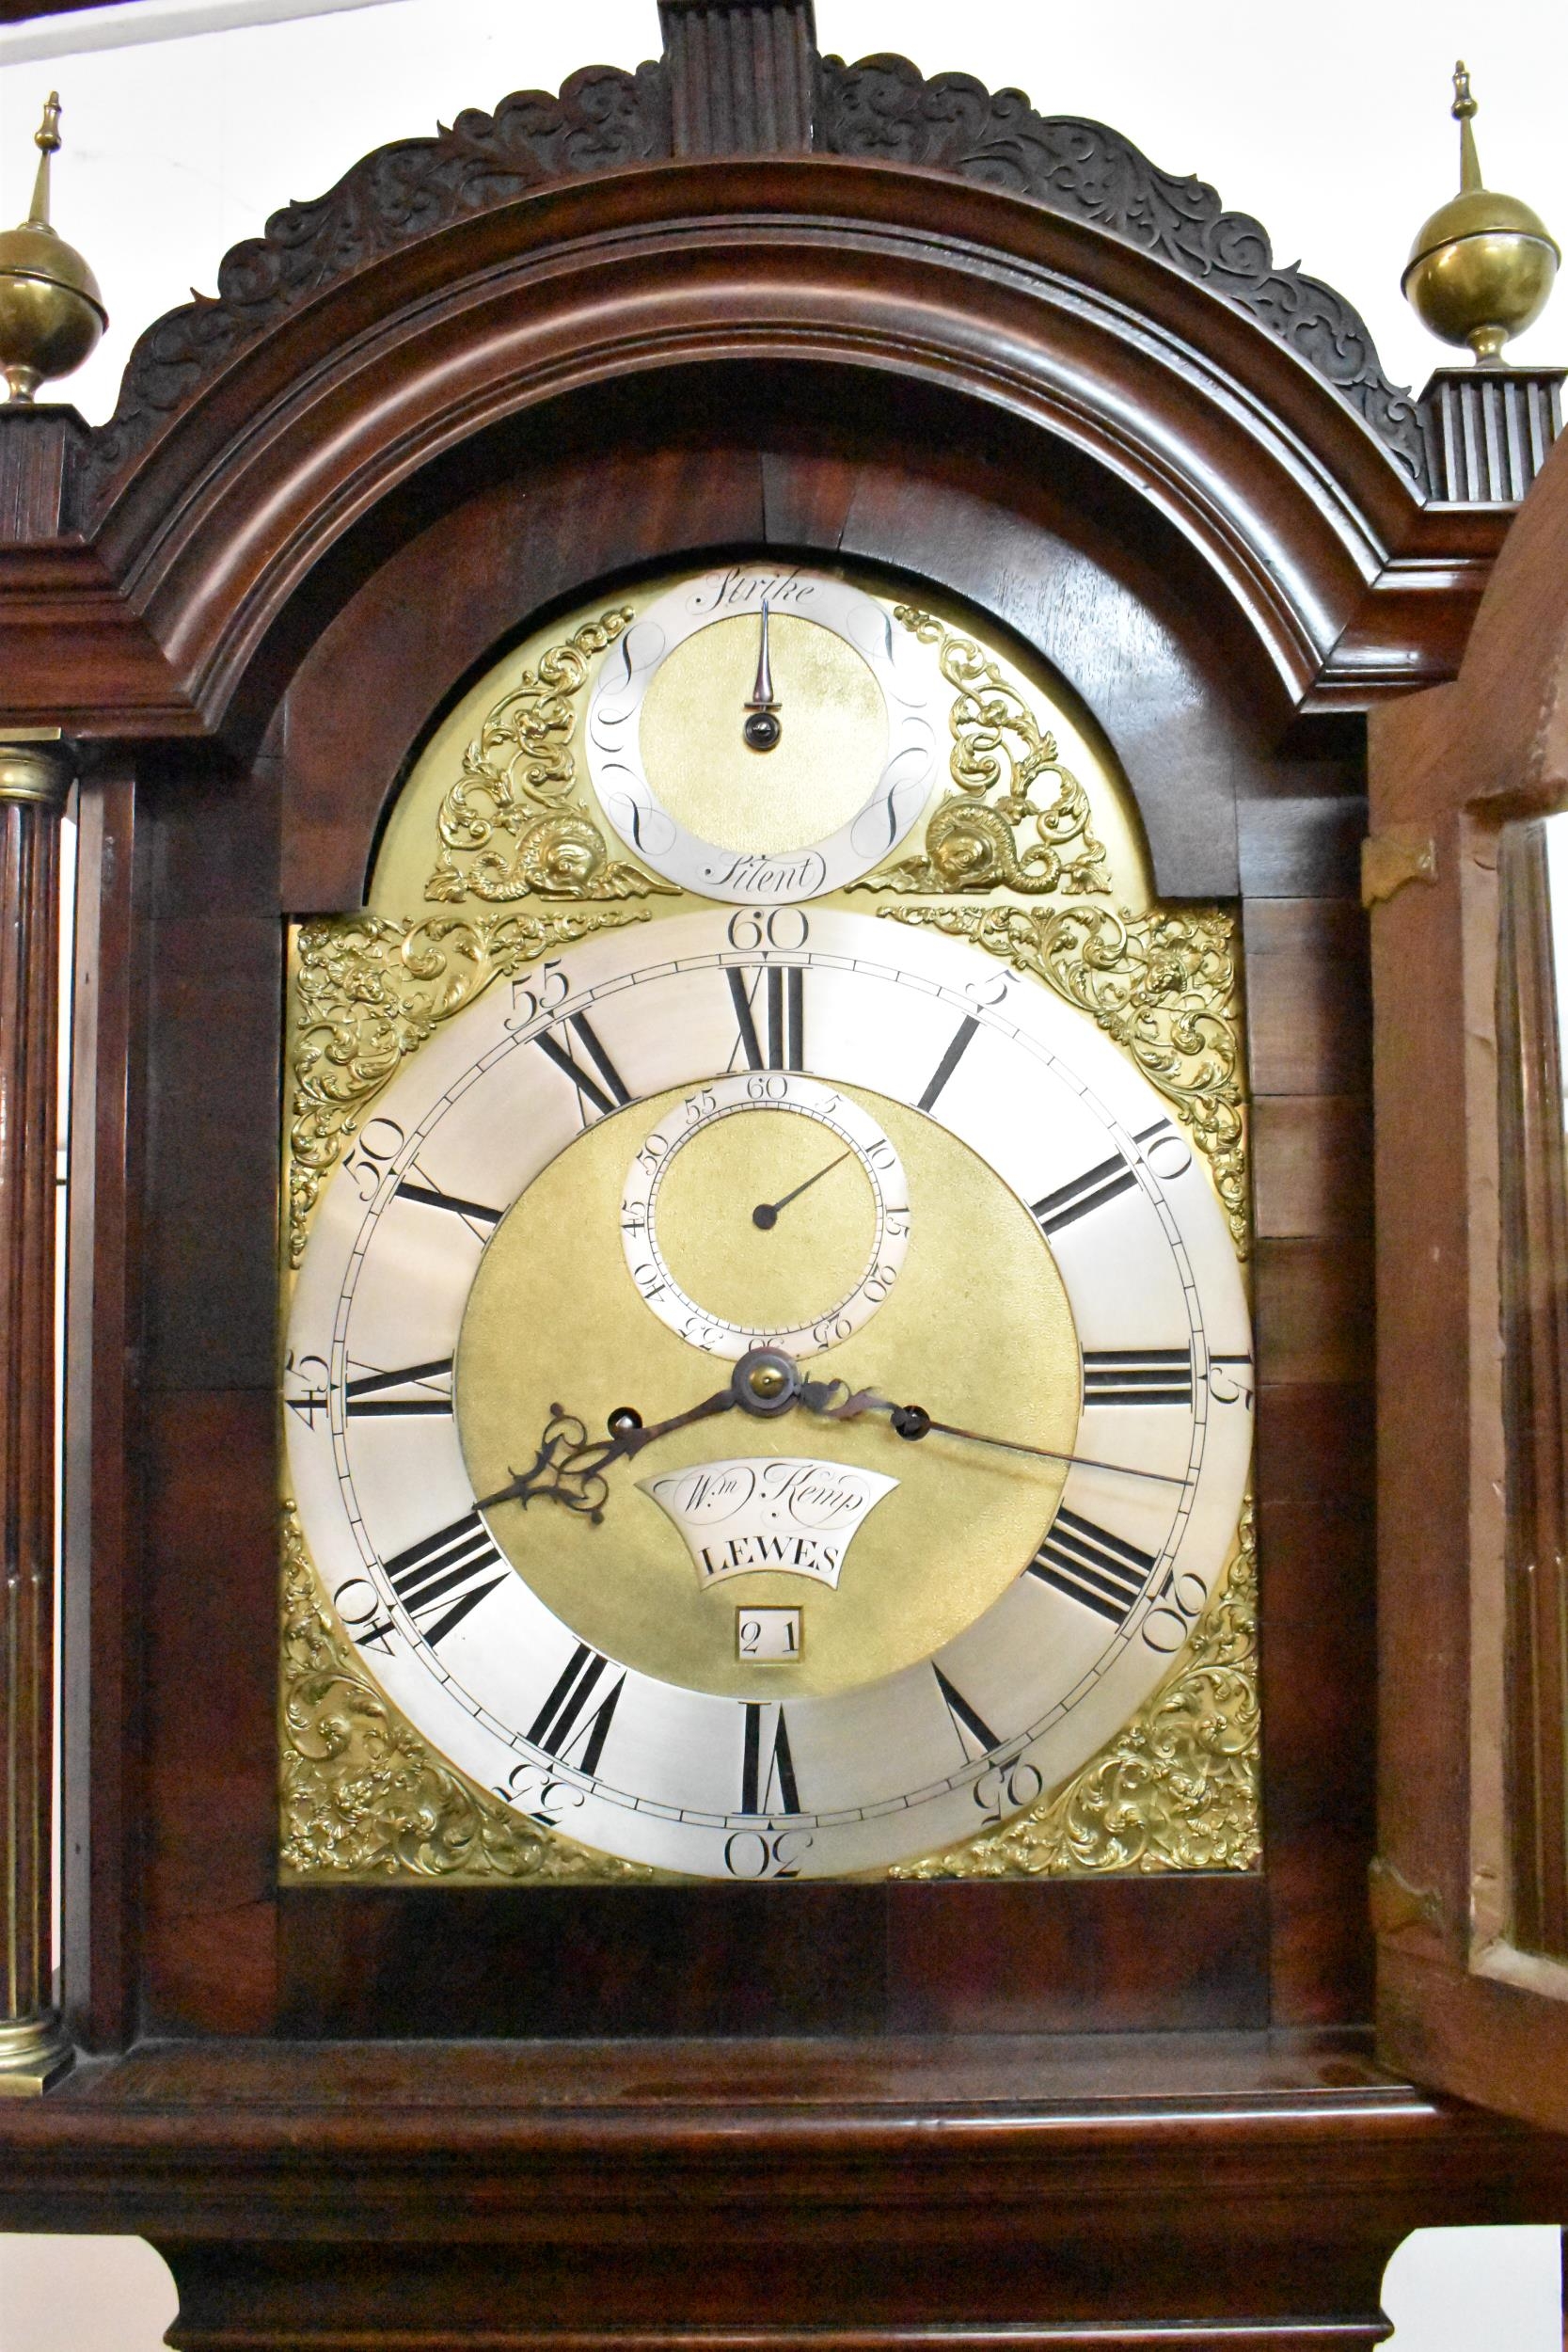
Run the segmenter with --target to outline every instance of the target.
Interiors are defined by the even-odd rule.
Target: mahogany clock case
[[[330,2035],[1024,2031],[1354,2023],[1370,2004],[1363,1881],[1371,1848],[1371,1616],[1365,977],[1352,879],[1363,813],[1354,761],[1282,759],[1271,750],[1234,630],[1174,536],[1059,453],[1042,482],[1023,435],[943,395],[778,365],[584,396],[468,445],[338,555],[349,589],[293,672],[248,765],[194,754],[93,787],[85,870],[135,829],[133,855],[115,857],[105,918],[135,928],[136,954],[99,962],[101,989],[142,978],[150,1122],[126,1204],[146,1236],[135,1456],[146,1517],[135,1630],[147,1696],[141,1784],[151,1833],[119,1932],[140,1942],[135,2000],[100,1959],[102,1892],[80,2026],[102,2047],[126,2031]],[[1266,1867],[1262,1872],[1028,1884],[514,1890],[277,1888],[273,1708],[277,1604],[276,1134],[284,917],[358,904],[388,798],[436,715],[505,639],[632,573],[763,548],[816,562],[853,555],[976,604],[1012,628],[1075,685],[1126,757],[1164,895],[1241,898],[1256,1115],[1261,1545],[1265,1565]],[[116,1215],[101,1164],[93,1216]]]
[[[66,1447],[64,1988],[77,2066],[46,2098],[7,2106],[5,2209],[20,2227],[143,2228],[177,2260],[187,2344],[439,2344],[626,2337],[924,2342],[960,2323],[1069,2341],[1371,2344],[1382,2263],[1418,2221],[1551,2217],[1560,2204],[1563,2142],[1432,2101],[1370,2058],[1375,1682],[1370,1007],[1357,875],[1366,709],[1452,675],[1511,513],[1426,499],[1415,417],[1366,356],[1333,379],[1269,312],[1281,286],[1318,321],[1344,307],[1249,244],[1251,277],[1143,247],[1025,170],[984,185],[1048,123],[974,84],[927,85],[895,59],[849,70],[812,56],[807,8],[768,11],[801,119],[691,109],[689,42],[755,12],[669,0],[667,67],[614,78],[611,151],[573,148],[600,75],[375,160],[226,267],[222,300],[154,328],[102,435],[55,407],[0,422],[0,667],[9,724],[58,726],[83,746]],[[842,559],[963,601],[1065,678],[1110,739],[1137,800],[1161,895],[1234,902],[1243,941],[1253,1128],[1264,1860],[1260,1871],[999,1883],[510,1889],[279,1887],[277,1877],[277,1151],[286,922],[356,907],[396,785],[440,714],[509,643],[611,585],[764,551],[830,568]],[[858,74],[911,143],[812,153],[810,91],[840,111]]]

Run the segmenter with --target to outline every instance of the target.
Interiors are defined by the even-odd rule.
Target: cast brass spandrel
[[[499,978],[521,979],[555,950],[603,930],[647,919],[641,907],[608,906],[582,910],[480,916],[388,917],[373,914],[321,918],[300,927],[293,941],[287,1048],[291,1080],[285,1149],[288,1264],[297,1267],[303,1256],[312,1212],[324,1184],[382,1090],[410,1053]]]
[[[1258,1687],[1256,1535],[1253,1505],[1247,1502],[1238,1531],[1236,1550],[1166,1683],[1093,1760],[1063,1787],[956,1848],[891,1869],[891,1878],[922,1880],[1256,1870],[1260,1865],[1260,1722]]]
[[[1105,848],[1095,834],[1089,794],[1060,758],[1057,736],[1040,723],[1027,697],[974,639],[953,631],[924,609],[899,605],[894,616],[923,644],[934,648],[942,678],[957,691],[948,720],[954,746],[948,766],[958,793],[942,800],[927,818],[922,853],[892,861],[849,887],[856,890],[933,895],[1003,890],[1027,896],[1108,894],[1112,886]],[[1035,794],[1043,784],[1049,795],[1043,803]]]
[[[1241,993],[1234,918],[1218,907],[1158,908],[1145,915],[1085,905],[1038,911],[1005,905],[893,906],[880,911],[896,920],[964,938],[1032,976],[1089,1014],[1173,1106],[1205,1155],[1240,1257],[1249,1254],[1250,1215]]]
[[[282,1506],[280,1742],[281,1872],[285,1883],[301,1881],[586,1883],[652,1883],[658,1874],[642,1866],[588,1849],[540,1824],[436,1756],[364,1672],[319,1580],[292,1502]]]

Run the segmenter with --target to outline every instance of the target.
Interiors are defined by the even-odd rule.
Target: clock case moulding
[[[1334,381],[1278,323],[1325,294],[1290,273],[1209,267],[1228,231],[1185,183],[1188,230],[1148,232],[1159,176],[1104,134],[1134,199],[1120,212],[1032,158],[1041,119],[973,85],[816,60],[808,9],[668,6],[666,60],[631,77],[594,73],[372,159],[225,263],[220,300],[161,322],[137,349],[118,420],[95,433],[59,406],[0,417],[0,671],[7,723],[64,729],[82,765],[65,1552],[64,1994],[78,2061],[47,2097],[0,2109],[8,2226],[144,2231],[172,2259],[186,2344],[498,2342],[1008,2338],[1275,2345],[1378,2342],[1381,2265],[1418,2223],[1557,2217],[1568,2171],[1562,2141],[1441,2100],[1375,2063],[1369,2042],[1374,1720],[1370,1011],[1356,876],[1365,712],[1454,675],[1511,511],[1429,502],[1412,444],[1375,382]],[[1262,1873],[1060,1883],[640,1890],[634,1929],[621,1890],[281,1889],[277,1883],[277,1110],[286,921],[359,905],[382,811],[431,715],[517,632],[623,579],[756,550],[870,564],[984,612],[1070,683],[1127,771],[1162,898],[1234,901],[1245,951],[1254,1131],[1265,1858]]]

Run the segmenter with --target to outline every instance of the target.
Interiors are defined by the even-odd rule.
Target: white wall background
[[[1301,262],[1354,300],[1370,326],[1389,375],[1417,387],[1450,355],[1428,339],[1400,298],[1399,275],[1418,223],[1457,186],[1457,133],[1447,113],[1453,59],[1465,55],[1482,107],[1476,126],[1487,182],[1530,201],[1560,238],[1568,236],[1568,146],[1560,128],[1568,77],[1568,10],[1555,0],[1425,0],[1418,11],[1350,1],[1120,0],[1115,9],[998,0],[816,0],[821,46],[849,57],[897,48],[927,73],[954,68],[1026,90],[1041,110],[1103,119],[1169,170],[1196,172],[1269,228],[1278,260]],[[195,289],[214,291],[219,257],[287,200],[319,196],[365,151],[526,87],[554,87],[581,63],[633,65],[658,49],[655,0],[598,0],[578,10],[533,0],[138,0],[140,4],[0,29],[0,224],[24,216],[36,159],[30,137],[50,87],[61,90],[66,148],[55,166],[55,222],[96,269],[111,315],[111,329],[88,367],[53,393],[104,420],[135,335]],[[1386,2291],[1396,2352],[1558,2352],[1561,2332],[1558,2231],[1418,2232],[1391,2263]],[[0,2352],[152,2352],[174,2314],[173,2286],[161,2261],[136,2240],[0,2237]],[[1512,356],[1568,361],[1568,294]]]
[[[1044,110],[1098,117],[1132,137],[1164,168],[1196,171],[1270,229],[1277,259],[1302,262],[1362,309],[1393,378],[1418,386],[1443,355],[1404,307],[1397,280],[1417,227],[1457,184],[1457,133],[1447,113],[1453,58],[1465,56],[1481,103],[1477,135],[1489,182],[1529,200],[1560,238],[1568,235],[1568,147],[1560,125],[1568,79],[1568,10],[1553,0],[1428,0],[1416,11],[1362,1],[1125,0],[1113,8],[1049,7],[1028,0],[816,0],[821,45],[850,57],[898,47],[927,72],[962,68],[995,87],[1021,85]],[[317,197],[364,151],[525,87],[551,87],[585,61],[630,66],[658,50],[655,0],[599,0],[578,9],[538,0],[384,0],[384,4],[107,49],[69,49],[114,31],[95,12],[0,31],[0,221],[26,211],[38,109],[52,85],[61,88],[66,150],[55,165],[56,225],[92,262],[111,312],[110,335],[67,392],[93,421],[105,417],[135,334],[195,288],[213,292],[220,255],[286,200]],[[147,0],[107,15],[139,33],[188,21],[198,0]],[[1568,296],[1514,349],[1519,358],[1568,357]],[[252,13],[305,0],[216,0]]]

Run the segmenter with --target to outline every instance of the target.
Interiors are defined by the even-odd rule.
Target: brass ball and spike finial
[[[31,209],[24,223],[0,235],[0,369],[10,403],[31,403],[40,384],[68,374],[81,365],[96,346],[108,321],[98,285],[86,261],[49,225],[50,159],[60,147],[58,93],[51,92],[35,140],[40,153]]]
[[[1478,364],[1500,364],[1504,343],[1534,323],[1544,307],[1562,256],[1535,212],[1519,200],[1483,187],[1472,124],[1477,108],[1466,66],[1461,60],[1454,69],[1452,115],[1460,124],[1461,192],[1433,213],[1418,234],[1402,282],[1402,291],[1428,328],[1443,341],[1470,347]]]

